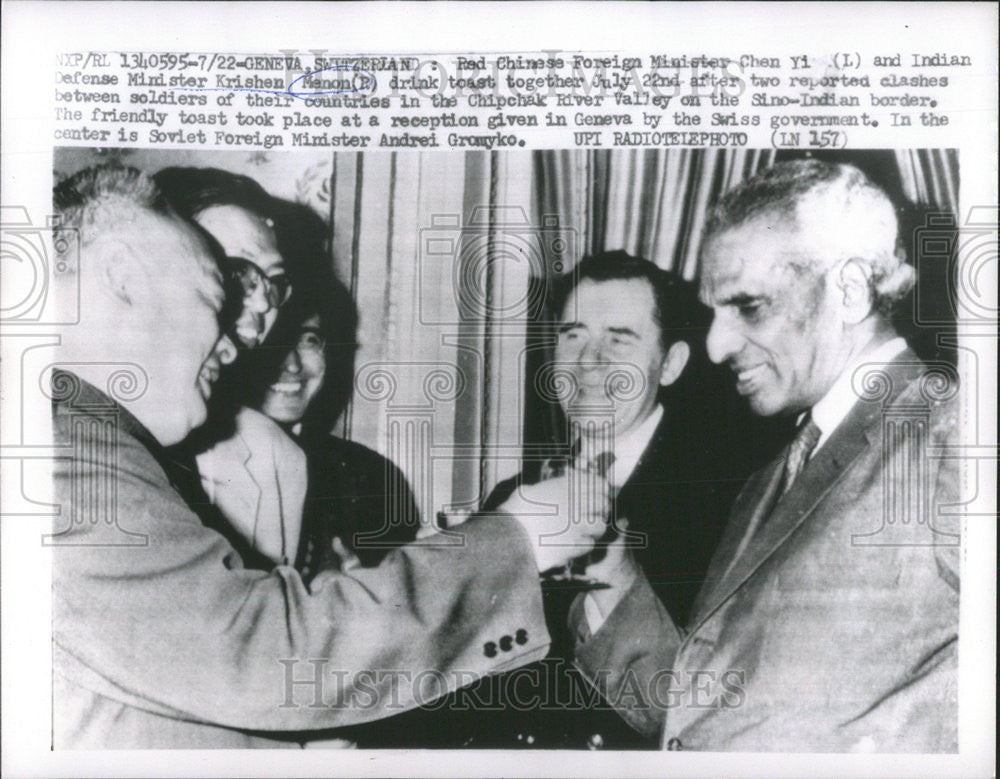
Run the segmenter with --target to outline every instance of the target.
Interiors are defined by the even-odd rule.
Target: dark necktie
[[[609,471],[614,464],[616,459],[614,452],[608,451],[604,451],[589,461],[588,468],[594,470],[603,478],[609,478]]]
[[[821,437],[821,432],[817,425],[812,421],[811,413],[807,413],[799,427],[795,436],[789,447],[785,462],[785,466],[781,484],[780,495],[785,495],[801,472]]]

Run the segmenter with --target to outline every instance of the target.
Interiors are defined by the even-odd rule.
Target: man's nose
[[[298,349],[292,349],[288,354],[284,362],[284,370],[290,373],[299,373],[302,368],[302,361]]]
[[[227,365],[232,363],[236,358],[237,354],[237,350],[235,345],[228,335],[222,334],[218,340],[215,347],[215,354],[221,365]]]
[[[603,350],[599,339],[592,338],[587,340],[578,355],[578,362],[585,363],[598,363],[602,361],[603,357]]]
[[[734,327],[723,318],[717,315],[713,319],[707,338],[706,345],[708,356],[712,362],[718,364],[724,362],[737,353],[742,347],[743,339]]]
[[[244,298],[244,307],[252,312],[263,314],[268,312],[271,308],[271,304],[268,298],[267,293],[266,282],[262,281],[248,294]]]

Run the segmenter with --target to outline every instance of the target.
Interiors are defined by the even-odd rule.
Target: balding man
[[[280,565],[269,573],[245,569],[238,554],[221,534],[205,526],[184,500],[191,476],[164,452],[206,419],[206,404],[222,364],[233,358],[233,345],[220,335],[223,282],[205,237],[169,209],[153,181],[133,168],[101,167],[84,170],[59,185],[54,194],[63,232],[75,230],[80,241],[55,241],[68,249],[60,258],[59,295],[82,295],[81,322],[66,330],[52,387],[54,438],[67,454],[55,463],[55,493],[63,509],[63,524],[53,536],[53,633],[54,743],[57,748],[117,748],[295,746],[290,733],[375,720],[417,705],[486,674],[540,659],[547,647],[538,573],[586,552],[605,529],[606,486],[589,479],[588,509],[568,512],[569,480],[541,485],[505,503],[499,516],[465,522],[450,539],[429,538],[393,553],[377,568],[320,575],[309,590],[293,567]],[[545,505],[546,516],[533,516],[528,500]],[[559,546],[541,539],[562,533]]]
[[[577,662],[637,730],[660,733],[666,749],[764,751],[953,751],[957,749],[957,649],[959,586],[956,460],[941,457],[956,441],[956,387],[937,366],[931,373],[893,329],[890,311],[912,286],[914,274],[897,249],[897,221],[889,199],[856,168],[813,161],[780,163],[727,194],[712,212],[702,247],[701,297],[714,313],[707,344],[710,357],[734,370],[738,389],[758,415],[796,415],[798,431],[779,457],[752,477],[736,501],[686,628],[678,628],[620,545],[591,573],[617,586],[587,595],[600,601],[607,618],[598,628],[579,619],[583,639],[576,649]]]

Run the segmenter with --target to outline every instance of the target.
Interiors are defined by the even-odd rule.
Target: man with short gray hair
[[[375,720],[421,704],[486,675],[543,657],[549,643],[542,610],[538,573],[589,551],[606,528],[607,484],[591,480],[570,511],[569,478],[529,487],[504,503],[498,515],[456,525],[446,542],[432,536],[393,552],[378,567],[319,574],[308,588],[292,566],[279,565],[269,572],[250,570],[224,536],[200,522],[184,491],[191,478],[165,451],[205,421],[206,405],[222,364],[233,358],[234,349],[219,327],[224,300],[222,279],[205,236],[168,208],[152,180],[136,169],[105,166],[83,170],[57,186],[54,195],[64,239],[74,230],[80,241],[56,241],[67,247],[56,293],[81,298],[80,323],[65,329],[52,383],[54,440],[64,455],[53,463],[60,526],[53,535],[53,737],[55,748],[292,747],[303,732]],[[560,534],[560,546],[542,539]]]
[[[778,164],[726,194],[710,215],[702,248],[701,297],[714,313],[706,344],[710,358],[733,369],[739,391],[759,416],[792,415],[798,418],[798,431],[781,455],[751,478],[737,500],[686,629],[675,626],[620,543],[591,574],[617,585],[587,596],[602,600],[603,624],[591,624],[576,652],[577,664],[617,702],[626,720],[642,732],[662,732],[662,747],[675,750],[936,752],[957,750],[957,649],[959,589],[959,540],[956,460],[935,456],[957,442],[957,386],[950,369],[925,365],[896,333],[888,314],[913,284],[914,273],[898,249],[896,213],[886,195],[855,167],[805,160]]]

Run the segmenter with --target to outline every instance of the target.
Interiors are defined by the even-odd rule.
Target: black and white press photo
[[[932,455],[957,441],[954,278],[926,246],[955,204],[960,158],[949,149],[824,154],[697,150],[433,154],[170,152],[63,148],[55,155],[54,203],[65,248],[64,292],[90,301],[52,376],[54,429],[73,449],[54,474],[66,513],[53,535],[54,739],[55,748],[288,747],[940,752],[955,751],[960,532],[943,507],[957,500],[955,462]],[[934,327],[913,328],[917,294]]]
[[[4,3],[0,219],[0,555],[2,559],[2,771],[9,776],[988,776],[995,772],[997,205],[996,7],[981,4],[389,3]]]

